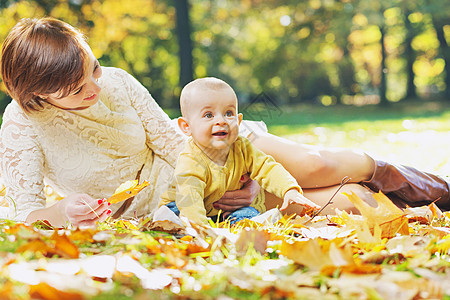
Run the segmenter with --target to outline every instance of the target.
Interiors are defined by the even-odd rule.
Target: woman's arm
[[[244,175],[240,181],[244,183],[243,187],[239,190],[231,191],[226,192],[222,198],[214,203],[214,208],[227,212],[231,212],[236,210],[240,208],[250,206],[258,194],[261,188],[256,180],[251,180],[248,175]]]
[[[33,130],[33,126],[24,113],[17,107],[10,105],[6,110],[3,116],[3,122],[0,134],[0,170],[6,190],[5,197],[8,201],[9,209],[8,217],[15,220],[32,223],[38,220],[48,220],[53,226],[64,226],[69,222],[75,225],[89,225],[98,220],[104,220],[108,214],[109,206],[105,201],[100,202],[87,195],[72,195],[58,202],[50,207],[46,207],[46,198],[44,192],[44,154],[38,142],[37,133]]]
[[[5,187],[5,198],[8,202],[9,206],[8,218],[18,221],[25,221],[29,213],[35,210],[44,208],[46,203],[43,178],[44,158],[42,151],[37,142],[37,134],[34,132],[33,127],[23,112],[16,106],[11,103],[7,108],[3,116],[3,121],[0,133],[0,171]]]
[[[141,84],[133,77],[127,73],[125,73],[124,80],[132,104],[139,116],[145,129],[147,137],[147,143],[153,152],[169,163],[174,169],[179,154],[183,148],[186,139],[184,135],[177,131],[174,124],[165,112],[164,112],[145,87]]]
[[[59,227],[68,225],[69,223],[75,226],[93,226],[98,222],[104,221],[111,213],[109,206],[110,204],[104,199],[97,200],[85,194],[73,194],[59,201],[52,206],[32,211],[26,218],[26,223],[32,223],[41,220],[46,220],[53,226]]]

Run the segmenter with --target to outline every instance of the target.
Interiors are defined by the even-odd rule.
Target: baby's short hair
[[[201,89],[217,91],[221,89],[228,88],[234,92],[234,91],[229,84],[222,80],[214,77],[206,77],[204,78],[200,78],[192,81],[186,85],[184,87],[181,92],[180,99],[180,107],[182,115],[185,116],[186,111],[189,101],[192,101],[191,96],[192,92],[196,89]]]

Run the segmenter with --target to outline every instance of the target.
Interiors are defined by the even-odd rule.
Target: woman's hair
[[[87,45],[84,35],[69,24],[53,18],[44,18],[40,19],[23,19],[11,30],[3,44],[1,56],[1,75],[10,96],[15,99],[26,112],[36,111],[42,108],[42,98],[38,96],[59,92],[59,97],[66,97],[83,82],[88,62],[89,64]]]

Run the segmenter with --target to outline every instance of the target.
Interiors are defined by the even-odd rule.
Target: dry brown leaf
[[[71,232],[71,233],[68,237],[71,241],[88,242],[92,243],[94,240],[93,241],[93,237],[97,232],[97,231],[91,228],[84,229],[82,230],[78,228],[75,228],[77,229]]]
[[[328,265],[337,266],[342,266],[354,263],[350,247],[341,248],[337,246],[335,241],[327,241],[320,239],[313,239],[305,241],[298,241],[291,243],[284,240],[280,249],[280,253],[288,258],[313,270],[319,270]]]
[[[381,273],[382,269],[382,265],[372,264],[351,264],[347,265],[339,266],[330,265],[324,266],[321,270],[321,274],[328,276],[332,276],[334,275],[337,270],[341,273],[356,274],[360,275],[361,274],[368,274]]]
[[[126,200],[137,195],[141,190],[149,185],[149,182],[145,181],[141,184],[137,184],[137,180],[133,180],[135,181],[128,181],[122,184],[111,197],[107,199],[108,202],[112,204]],[[123,184],[129,186],[126,188],[122,188]]]
[[[35,239],[19,247],[16,251],[16,253],[22,253],[26,251],[34,252],[36,253],[40,253],[45,256],[51,256],[55,254],[54,249],[41,240],[37,239]]]
[[[185,229],[186,228],[178,224],[171,222],[167,220],[162,220],[164,221],[159,221],[151,222],[148,226],[147,224],[140,230],[157,231],[161,231],[166,232],[172,234],[180,233],[184,233]]]
[[[404,212],[405,212],[407,219],[408,217],[409,222],[418,222],[422,224],[430,224],[433,219],[436,218],[440,218],[442,215],[442,213],[438,207],[433,203],[429,204],[431,205],[416,207],[407,207]]]
[[[51,238],[55,241],[55,253],[63,257],[68,258],[78,258],[80,253],[79,249],[75,246],[65,234],[59,235],[56,230]]]
[[[416,233],[423,235],[435,235],[437,238],[441,239],[446,236],[449,235],[450,235],[450,228],[442,227],[438,227],[428,226],[424,228],[420,228],[420,230]]]
[[[389,238],[393,237],[398,233],[404,235],[408,235],[409,233],[408,221],[404,213],[401,209],[394,205],[392,201],[380,192],[373,195],[378,205],[376,208],[372,207],[362,200],[354,193],[350,194],[344,193],[360,212],[369,226],[370,230],[373,231],[375,226],[379,226],[381,230],[381,238]]]
[[[30,286],[30,290],[29,292],[32,299],[58,300],[81,300],[86,298],[78,293],[66,292],[58,290],[51,286],[46,283],[38,283],[40,284]]]

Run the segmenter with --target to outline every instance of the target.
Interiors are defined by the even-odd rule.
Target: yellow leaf
[[[342,273],[359,274],[366,274],[381,273],[382,269],[382,266],[374,264],[352,264],[348,265],[338,266],[333,266],[329,265],[325,266],[321,269],[321,274],[329,276],[333,276],[335,274],[336,270],[339,270],[341,274]]]
[[[111,204],[123,201],[135,196],[144,188],[148,186],[150,184],[146,181],[145,181],[141,184],[137,185],[137,180],[132,180],[134,181],[128,181],[119,186],[114,194],[109,198],[106,200]]]
[[[292,260],[313,270],[319,270],[328,265],[339,266],[353,264],[352,250],[347,246],[343,248],[336,246],[335,241],[327,241],[320,239],[313,239],[305,241],[298,241],[291,243],[284,240],[280,249],[280,253]]]
[[[241,254],[245,254],[251,245],[257,251],[262,254],[264,254],[266,249],[267,243],[269,239],[270,235],[265,231],[251,230],[244,229],[242,230],[236,243],[236,250]]]
[[[389,238],[393,237],[398,233],[404,235],[408,235],[409,233],[408,221],[404,213],[401,209],[394,205],[392,201],[380,192],[373,195],[378,205],[376,208],[372,207],[362,200],[354,193],[350,194],[344,193],[361,213],[368,225],[370,230],[373,232],[375,227],[379,226],[381,230],[381,238]]]
[[[79,249],[73,244],[65,234],[61,235],[59,235],[56,230],[52,236],[52,238],[55,242],[55,250],[56,254],[63,256],[61,257],[72,258],[78,258],[80,253]]]
[[[60,299],[75,300],[79,300],[84,299],[86,298],[82,295],[78,293],[68,292],[61,291],[54,288],[46,283],[38,283],[40,284],[30,286],[30,290],[29,294],[31,295],[32,299],[58,300]]]

